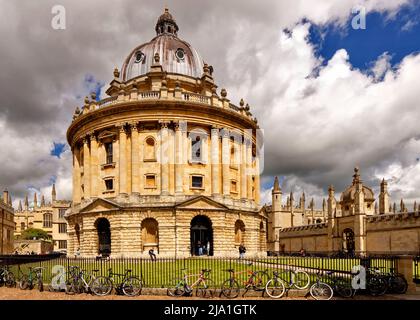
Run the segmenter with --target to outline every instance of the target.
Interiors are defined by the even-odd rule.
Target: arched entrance
[[[352,254],[355,252],[355,246],[354,233],[352,229],[348,228],[343,231],[343,250],[345,253]]]
[[[191,242],[190,240],[191,246],[191,256],[198,256],[200,252],[199,248],[204,246],[203,254],[213,256],[213,232],[211,220],[205,216],[199,215],[192,219],[191,223],[190,234]]]
[[[155,219],[151,218],[147,218],[142,221],[141,226],[142,248],[143,252],[149,252],[149,250],[153,249],[154,251],[158,253],[159,251],[159,232],[158,223]]]
[[[98,235],[98,253],[103,255],[104,256],[109,256],[111,253],[111,237],[110,224],[108,220],[104,218],[100,218],[95,223]]]

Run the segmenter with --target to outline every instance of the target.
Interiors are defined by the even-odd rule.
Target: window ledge
[[[102,169],[111,168],[115,168],[116,164],[115,162],[107,164],[102,164],[101,167]]]
[[[153,159],[144,159],[143,162],[157,162],[157,159],[155,158]]]
[[[191,190],[199,191],[203,191],[206,189],[203,187],[190,187]]]
[[[153,190],[157,189],[157,186],[152,186],[154,187],[144,187],[144,189]]]
[[[107,190],[102,192],[104,193],[102,194],[110,194],[115,192],[115,190]]]

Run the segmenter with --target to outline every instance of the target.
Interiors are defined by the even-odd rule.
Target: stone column
[[[258,151],[257,149],[256,161],[255,170],[255,201],[256,205],[259,205],[260,201],[260,167]]]
[[[160,158],[161,166],[161,195],[168,195],[169,193],[169,149],[168,134],[169,136],[168,129],[168,122],[162,121],[161,124],[161,141],[160,146],[161,154]]]
[[[398,259],[397,271],[403,275],[407,281],[408,285],[407,292],[409,294],[415,294],[416,292],[416,285],[413,281],[414,276],[413,267],[413,257],[409,256],[399,256]]]
[[[184,148],[183,131],[186,131],[186,122],[181,122],[176,123],[175,128],[175,194],[183,194],[183,176],[184,156],[183,158],[184,152]]]
[[[220,167],[219,158],[220,160],[219,153],[219,130],[221,130],[217,127],[213,127],[211,131],[211,166],[212,188],[212,192],[213,196],[219,196],[220,194],[220,180],[219,182]]]
[[[227,129],[223,129],[222,136],[222,171],[223,191],[223,195],[225,196],[229,196],[230,194],[230,162],[229,155],[230,157],[229,142],[229,130]]]
[[[132,175],[131,180],[132,183],[131,192],[136,194],[140,194],[140,141],[138,128],[136,123],[132,123],[131,126],[131,171]]]
[[[89,199],[91,195],[91,189],[90,158],[90,135],[86,135],[83,140],[83,157],[84,177],[83,181],[84,185],[84,199]]]
[[[245,136],[243,142],[241,145],[241,161],[240,165],[241,181],[241,199],[246,201],[247,197],[247,149]]]
[[[253,194],[252,191],[252,175],[253,171],[252,160],[252,140],[247,140],[246,143],[246,148],[247,148],[246,152],[247,164],[246,162],[247,172],[247,194],[248,198],[250,201],[254,200]]]
[[[98,197],[99,193],[99,159],[98,155],[99,153],[98,146],[98,142],[96,136],[92,135],[91,141],[90,145],[91,145],[91,194],[92,197]]]
[[[128,129],[126,136],[126,154],[125,152],[127,164],[126,169],[126,179],[127,179],[126,183],[127,187],[127,193],[131,195],[132,189],[132,137],[131,133],[132,135],[131,125]]]
[[[122,124],[118,126],[119,132],[119,193],[122,194],[127,194],[127,166],[126,151],[127,137],[124,126]]]
[[[79,148],[76,144],[73,148],[73,203],[80,203],[81,199],[80,184],[81,184],[80,167],[80,150]]]

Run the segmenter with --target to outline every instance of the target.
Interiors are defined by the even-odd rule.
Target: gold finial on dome
[[[360,177],[360,171],[359,167],[355,167],[354,170],[355,174],[354,172],[353,179],[354,177],[353,181],[353,184],[356,184],[361,182]]]

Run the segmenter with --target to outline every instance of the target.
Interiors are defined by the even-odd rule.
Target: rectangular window
[[[43,227],[46,228],[52,228],[52,215],[51,213],[47,213],[43,215]]]
[[[203,177],[201,176],[192,176],[191,185],[192,188],[197,189],[202,189],[203,187]]]
[[[60,223],[59,226],[59,233],[67,233],[67,224],[65,223]]]
[[[146,185],[145,183],[146,188],[155,188],[156,186],[156,179],[155,175],[147,175],[146,178]]]
[[[59,249],[67,249],[67,241],[65,240],[60,240],[58,241]]]
[[[233,193],[237,193],[237,181],[231,181],[231,192]]]
[[[61,208],[63,209],[59,209],[59,218],[64,218],[64,217],[66,210],[65,208]]]
[[[114,189],[113,183],[113,179],[107,179],[106,181],[105,179],[105,184],[107,192],[108,191],[113,191]]]
[[[110,143],[106,143],[104,144],[106,153],[106,164],[112,164],[113,162],[113,145],[111,141]]]

